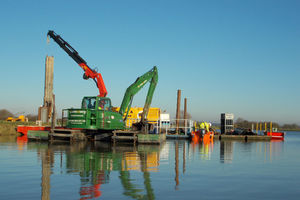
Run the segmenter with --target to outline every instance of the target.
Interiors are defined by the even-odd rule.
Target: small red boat
[[[285,133],[283,132],[267,132],[267,135],[272,137],[270,138],[273,140],[284,140],[284,137]]]

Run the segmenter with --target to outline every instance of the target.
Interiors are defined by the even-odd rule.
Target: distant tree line
[[[256,124],[258,123],[262,123],[262,130],[266,129],[265,128],[265,123],[267,123],[267,128],[269,131],[270,127],[270,122],[268,121],[269,122],[262,121],[264,122],[248,121],[242,118],[238,118],[235,122],[234,127],[237,128],[250,129],[252,128],[252,124],[254,125],[254,129],[256,129]],[[300,130],[300,126],[294,123],[295,124],[285,124],[281,126],[277,123],[276,122],[272,122],[272,127],[274,128],[278,128],[280,130]],[[258,128],[260,128],[259,126]]]
[[[285,124],[279,128],[283,129],[281,130],[299,130],[300,128],[300,126],[294,123],[292,124]]]
[[[19,117],[15,114],[14,114],[6,109],[0,109],[0,120],[5,120],[9,117]],[[30,114],[26,114],[28,115],[24,115],[28,118],[29,121],[36,121],[38,117],[37,115]]]
[[[5,109],[1,109],[0,112],[0,120],[4,120],[8,118],[9,117],[15,117],[14,114],[13,114],[9,111]]]

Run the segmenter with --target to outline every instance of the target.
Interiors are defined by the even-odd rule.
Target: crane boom
[[[84,71],[85,72],[83,76],[84,79],[88,79],[90,78],[94,80],[99,90],[99,95],[97,96],[104,97],[107,95],[107,91],[101,74],[94,70],[89,67],[86,62],[78,53],[75,49],[62,38],[58,35],[52,30],[49,30],[47,36],[49,36],[76,62]]]
[[[128,87],[123,98],[120,108],[119,112],[123,117],[125,113],[124,121],[126,120],[129,110],[130,110],[132,101],[135,94],[140,91],[146,83],[150,81],[150,84],[147,95],[143,111],[141,118],[141,122],[144,123],[146,118],[148,114],[149,108],[152,101],[154,91],[156,87],[158,80],[158,73],[157,68],[155,65],[151,70],[147,72],[143,75],[137,78],[135,82]]]

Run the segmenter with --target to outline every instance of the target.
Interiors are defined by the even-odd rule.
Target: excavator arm
[[[147,95],[141,118],[141,123],[145,123],[152,100],[154,91],[156,87],[158,80],[158,75],[157,68],[155,65],[152,69],[143,75],[137,78],[137,80],[132,84],[128,87],[123,98],[122,103],[120,107],[119,113],[123,116],[124,116],[124,122],[126,119],[129,111],[131,107],[131,105],[134,95],[140,91],[146,83],[150,81],[150,84]]]
[[[77,51],[69,44],[62,38],[58,35],[52,30],[49,30],[47,36],[49,36],[76,62],[84,71],[84,73],[83,78],[87,80],[88,79],[90,78],[94,80],[99,90],[99,95],[97,96],[104,97],[107,95],[107,91],[101,74],[97,72],[89,67],[84,59],[80,57]]]

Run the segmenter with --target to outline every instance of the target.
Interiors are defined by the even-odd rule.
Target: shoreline
[[[0,121],[0,137],[3,136],[9,136],[16,135],[20,134],[16,131],[17,126],[20,125],[36,125],[36,123],[31,121],[29,122],[9,122],[1,120]],[[278,131],[287,132],[285,131],[294,132],[300,132],[300,129],[290,129],[286,130],[278,129]],[[49,125],[48,123],[47,125]]]

